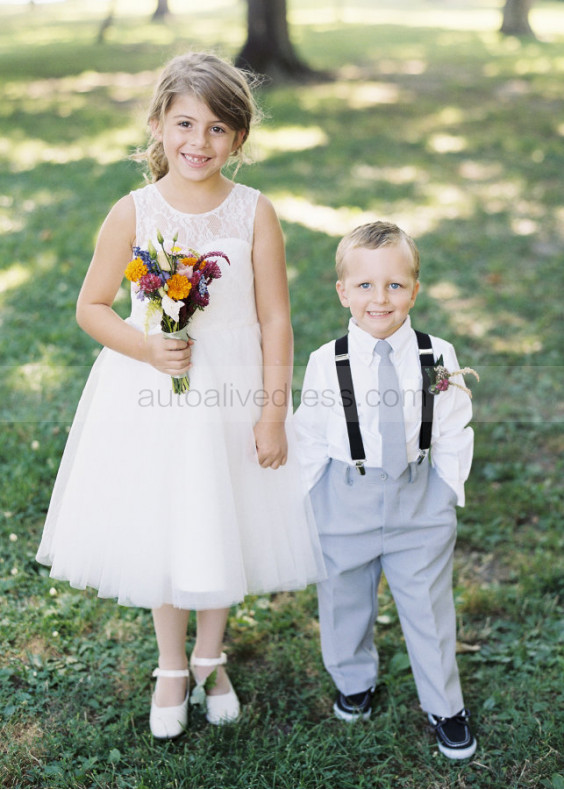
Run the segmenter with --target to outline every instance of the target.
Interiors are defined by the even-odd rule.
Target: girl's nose
[[[206,144],[206,137],[205,130],[202,128],[196,127],[192,136],[191,140],[193,145],[200,147],[204,147]]]

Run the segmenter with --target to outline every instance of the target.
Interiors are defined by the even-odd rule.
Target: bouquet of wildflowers
[[[188,340],[188,323],[197,310],[203,310],[209,303],[209,285],[212,280],[221,278],[221,270],[215,259],[222,256],[230,264],[228,257],[223,252],[211,252],[201,255],[192,249],[186,250],[176,246],[177,234],[173,239],[171,244],[166,244],[161,233],[157,231],[158,251],[149,241],[147,251],[137,247],[133,248],[134,257],[126,267],[125,277],[136,285],[138,299],[149,301],[146,317],[146,332],[153,315],[159,315],[161,319],[161,330],[170,337],[183,340]],[[178,394],[189,390],[189,380],[187,375],[172,378],[173,391]]]

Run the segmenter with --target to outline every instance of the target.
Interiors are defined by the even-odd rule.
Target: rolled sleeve
[[[472,404],[470,395],[452,384],[465,385],[462,375],[454,376],[448,389],[435,396],[435,417],[433,425],[433,432],[431,458],[434,467],[439,475],[452,489],[456,493],[458,505],[462,507],[465,503],[464,484],[469,475],[473,456],[474,432],[469,426],[472,416]],[[459,365],[453,346],[445,343],[441,350],[445,367],[450,371],[460,370]]]

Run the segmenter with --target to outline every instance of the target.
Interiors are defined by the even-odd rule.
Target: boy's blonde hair
[[[189,53],[174,58],[168,63],[161,75],[153,95],[149,109],[148,122],[162,124],[164,118],[177,96],[184,94],[191,94],[205,103],[216,117],[236,132],[244,132],[241,143],[231,156],[231,161],[236,162],[236,171],[246,159],[242,149],[253,123],[257,119],[258,111],[249,85],[256,81],[254,77],[211,53]],[[167,174],[169,167],[162,143],[154,138],[145,150],[134,156],[135,160],[146,160],[152,181],[156,182]]]
[[[420,266],[420,255],[414,240],[400,228],[393,223],[385,221],[375,221],[358,227],[343,237],[336,250],[336,269],[338,280],[342,281],[346,275],[346,256],[352,250],[357,248],[376,249],[383,247],[397,245],[405,241],[411,250],[413,258],[413,267],[415,280],[419,280]]]

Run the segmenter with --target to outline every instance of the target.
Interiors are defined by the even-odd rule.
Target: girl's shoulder
[[[127,194],[121,198],[112,206],[105,219],[102,228],[104,231],[115,230],[128,233],[130,235],[134,235],[136,216],[135,205],[133,200],[131,194]]]
[[[238,202],[243,203],[250,207],[256,207],[260,200],[262,201],[266,199],[259,190],[240,183],[235,183],[225,203],[228,203],[232,199]]]

